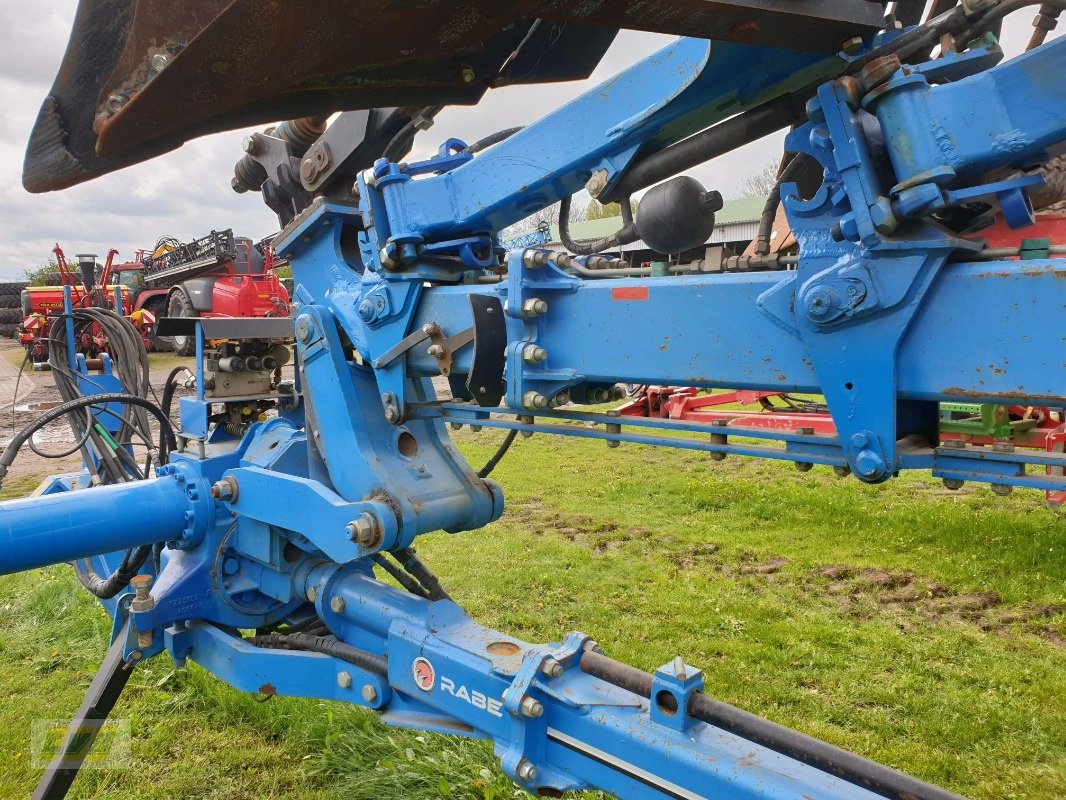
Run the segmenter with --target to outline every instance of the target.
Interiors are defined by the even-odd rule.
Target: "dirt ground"
[[[0,447],[6,447],[15,433],[60,402],[60,394],[49,371],[34,371],[28,363],[21,368],[23,349],[15,340],[0,339]],[[9,479],[34,476],[43,476],[80,470],[81,460],[77,454],[56,459],[42,457],[25,446],[17,456],[8,474]],[[42,452],[57,453],[70,449],[74,442],[71,432],[65,421],[58,421],[35,435],[34,441]],[[161,396],[165,380],[175,365],[186,364],[192,369],[193,359],[185,359],[167,353],[151,356],[150,380],[157,394]]]

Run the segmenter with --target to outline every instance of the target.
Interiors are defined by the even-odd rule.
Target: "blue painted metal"
[[[589,281],[557,268],[549,252],[516,248],[506,257],[507,278],[496,285],[462,285],[462,273],[495,262],[501,228],[583,186],[595,173],[611,186],[637,155],[663,147],[716,120],[776,97],[839,66],[796,53],[683,39],[480,156],[449,140],[432,160],[405,165],[382,162],[359,180],[359,206],[317,200],[275,243],[294,268],[301,412],[253,426],[240,443],[213,442],[200,458],[180,453],[150,481],[87,491],[65,491],[0,507],[0,570],[9,571],[165,539],[151,607],[128,610],[132,631],[153,636],[144,656],[166,648],[179,664],[190,658],[243,690],[343,700],[380,709],[388,723],[492,739],[505,771],[529,790],[599,788],[632,798],[875,798],[871,792],[688,716],[685,701],[702,688],[702,673],[680,663],[656,671],[650,700],[590,676],[578,667],[588,637],[536,645],[481,627],[447,599],[433,602],[376,581],[370,556],[407,546],[424,532],[475,530],[501,516],[501,487],[476,475],[447,438],[445,422],[461,423],[845,466],[870,483],[911,467],[951,479],[1063,490],[1065,478],[1025,471],[1027,466],[1062,468],[1066,455],[935,446],[939,400],[1066,406],[1066,379],[1057,349],[1030,344],[1066,327],[1066,265],[1061,259],[991,262],[974,261],[977,245],[955,236],[929,216],[952,205],[987,197],[1022,224],[1030,179],[985,179],[986,171],[1030,168],[1066,137],[1066,89],[1061,80],[1066,39],[1007,63],[988,40],[967,54],[900,72],[862,99],[847,82],[825,82],[807,107],[809,121],[789,134],[788,147],[822,164],[824,185],[809,199],[783,186],[784,204],[802,252],[795,271]],[[818,392],[826,396],[839,436],[701,426],[695,423],[560,410],[562,398],[587,399],[618,382]],[[506,316],[505,407],[485,408],[461,394],[472,348],[449,344],[471,326],[470,298],[477,293],[499,297]],[[256,647],[231,632],[309,619],[313,613],[343,642],[388,665],[379,671],[322,654]],[[459,397],[440,402],[429,379],[447,370]],[[530,348],[543,348],[548,358],[526,358]]]

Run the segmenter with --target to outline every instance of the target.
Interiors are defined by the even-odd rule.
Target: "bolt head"
[[[342,671],[337,676],[337,682],[339,687],[343,689],[349,689],[352,685],[352,677],[348,672]]]
[[[118,92],[109,96],[105,102],[105,107],[107,111],[113,114],[119,111],[128,103],[130,98],[126,93]]]
[[[851,55],[856,53],[863,48],[864,44],[863,38],[859,36],[855,36],[844,41],[841,46],[842,51],[846,54]]]
[[[536,766],[527,761],[521,762],[516,770],[516,774],[520,780],[527,782],[534,780],[537,774]]]
[[[153,55],[150,61],[152,69],[158,72],[163,70],[169,65],[171,58],[167,53],[158,53]]]
[[[311,327],[308,321],[305,317],[301,316],[297,321],[296,326],[296,334],[298,339],[302,342],[307,343],[311,337]]]
[[[543,315],[548,311],[548,303],[542,299],[536,298],[530,298],[523,303],[522,310],[522,315],[527,318],[531,318]]]
[[[461,65],[459,72],[460,80],[465,84],[470,84],[474,82],[476,78],[475,70],[470,65]]]
[[[346,602],[343,597],[336,596],[331,598],[330,605],[332,611],[339,614],[343,613],[346,609]]]
[[[373,703],[377,701],[378,695],[377,689],[372,684],[367,684],[363,686],[361,694],[365,702],[369,703]]]
[[[258,141],[254,135],[250,135],[243,138],[242,143],[242,148],[245,153],[249,155],[254,155],[259,149]]]

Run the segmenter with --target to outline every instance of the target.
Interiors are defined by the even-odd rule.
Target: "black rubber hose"
[[[959,796],[882,765],[713,699],[700,692],[691,696],[686,710],[692,717],[873,792],[891,800],[966,800]],[[633,667],[616,661],[589,649],[581,656],[580,667],[585,673],[651,700],[652,676]]]
[[[274,649],[290,649],[307,650],[332,656],[379,675],[387,675],[388,671],[387,662],[385,658],[345,643],[333,636],[317,636],[306,633],[283,633],[276,632],[265,635],[253,637],[251,641],[255,646]]]
[[[559,223],[560,240],[569,251],[578,255],[590,255],[637,241],[639,237],[635,224],[625,224],[623,228],[611,235],[600,239],[578,241],[571,238],[569,231],[569,214],[571,206],[572,198],[568,197],[561,200],[559,215]]]
[[[502,130],[485,137],[470,145],[463,152],[475,154],[504,141],[519,132],[523,130],[525,126],[518,126],[511,128]]]
[[[769,254],[773,224],[781,203],[781,189],[784,184],[793,180],[805,163],[806,157],[802,155],[797,155],[791,159],[779,175],[762,211],[755,246],[755,253],[759,256],[765,256]]]
[[[802,116],[803,103],[790,96],[785,96],[739,114],[662,150],[639,159],[626,170],[606,199],[610,201],[631,195],[638,191],[777,131],[792,124]]]
[[[169,374],[164,385],[160,406],[163,413],[169,421],[171,415],[173,399],[177,387],[177,383],[176,379],[179,374],[190,371],[188,367],[180,366],[174,368]],[[159,450],[163,452],[163,433],[161,429]]]
[[[505,455],[515,440],[518,430],[513,428],[507,435],[495,453],[478,472],[479,478],[485,478],[489,476]]]
[[[1066,0],[1006,0],[998,5],[992,8],[968,29],[960,33],[956,38],[957,43],[964,46],[989,31],[997,24],[1007,16],[1021,9],[1032,6],[1042,6],[1050,12],[1057,10],[1060,14],[1066,8]]]
[[[176,438],[170,422],[156,405],[150,401],[138,396],[124,393],[107,393],[81,397],[62,404],[48,411],[20,431],[11,441],[0,456],[0,487],[21,447],[37,430],[71,412],[86,407],[116,403],[138,406],[147,410],[155,416],[161,427],[170,450],[177,449]]]
[[[417,580],[426,590],[430,599],[435,601],[444,599],[451,600],[450,596],[437,577],[419,557],[413,548],[408,547],[395,551],[394,556],[407,572]]]
[[[383,569],[399,583],[406,590],[410,593],[425,599],[430,599],[429,591],[422,586],[416,579],[407,573],[400,567],[389,561],[382,553],[377,553],[372,556],[372,561]]]

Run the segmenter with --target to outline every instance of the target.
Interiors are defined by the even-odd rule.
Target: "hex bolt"
[[[549,407],[554,408],[560,407],[569,403],[571,400],[569,393],[565,391],[561,391],[554,395],[549,402]]]
[[[366,548],[373,548],[380,544],[382,537],[381,527],[375,515],[366,510],[346,526],[352,541]]]
[[[544,712],[543,706],[539,701],[534,698],[526,695],[521,701],[520,706],[520,710],[524,716],[532,718],[538,718],[542,716]]]
[[[397,423],[400,419],[400,413],[398,408],[394,405],[390,404],[390,405],[385,406],[384,413],[386,420],[391,423]]]
[[[559,661],[552,657],[548,657],[543,662],[541,666],[541,672],[547,677],[555,679],[561,677],[564,671],[564,667]]]
[[[523,759],[519,764],[516,770],[516,774],[519,779],[525,782],[533,781],[536,777],[537,773],[536,767],[528,761]]]
[[[312,586],[307,589],[306,594],[307,600],[313,604],[316,600],[317,596],[317,592],[316,588]]]
[[[311,327],[309,322],[306,317],[302,316],[296,321],[296,335],[299,340],[305,344],[309,342],[311,337]]]
[[[844,41],[841,46],[841,49],[845,54],[852,55],[858,52],[864,46],[864,42],[863,38],[859,36],[855,36]]]
[[[586,188],[590,195],[594,198],[598,197],[606,188],[608,180],[608,174],[606,170],[597,170],[590,178],[586,184]]]
[[[260,148],[260,143],[256,133],[243,138],[242,143],[242,148],[245,153],[249,155],[256,155]]]
[[[334,596],[330,601],[330,609],[336,613],[341,614],[346,610],[346,602],[344,598],[339,596]]]
[[[523,303],[522,308],[522,316],[528,319],[544,315],[548,309],[548,303],[542,299],[536,298],[530,298]]]
[[[169,65],[171,58],[167,53],[157,53],[151,57],[150,62],[152,69],[159,73]]]
[[[422,333],[427,336],[433,336],[441,332],[440,326],[435,323],[426,323],[422,328]]]
[[[362,687],[362,691],[361,693],[364,701],[371,704],[376,702],[378,698],[378,693],[376,688],[372,684],[367,684]]]
[[[129,101],[129,95],[122,92],[117,92],[110,95],[105,102],[105,109],[112,114],[119,112]]]
[[[523,396],[523,407],[529,409],[535,409],[539,410],[544,409],[548,406],[548,399],[541,393],[534,391],[528,391]]]
[[[427,354],[431,357],[438,359],[443,357],[445,354],[445,349],[443,345],[439,344],[432,344],[427,350]]]
[[[233,476],[227,476],[215,483],[210,490],[211,497],[222,502],[229,501],[236,501],[239,495],[239,486],[236,480]]]
[[[545,362],[548,356],[547,351],[542,347],[535,345],[528,345],[523,349],[522,358],[525,363],[534,364]]]
[[[352,685],[352,677],[348,672],[344,671],[337,674],[337,682],[339,687],[343,689],[350,689]]]

